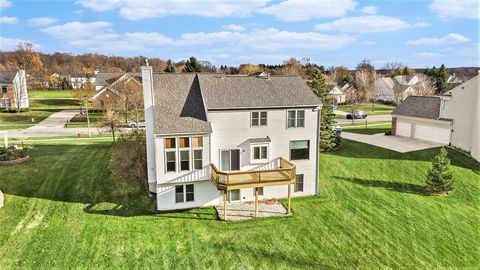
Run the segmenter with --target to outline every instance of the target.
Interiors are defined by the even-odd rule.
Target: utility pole
[[[88,131],[88,136],[91,137],[90,126],[89,116],[87,102],[87,98],[88,97],[84,96],[84,102],[86,110],[87,123]]]

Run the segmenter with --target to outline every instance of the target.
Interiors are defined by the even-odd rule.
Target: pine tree
[[[321,112],[320,135],[320,151],[331,151],[339,148],[341,139],[337,135],[333,129],[335,125],[335,115],[330,105],[329,98],[328,89],[326,81],[326,76],[317,68],[312,71],[312,80],[309,84],[313,92],[318,96],[320,100],[323,105]]]
[[[175,73],[176,71],[175,67],[172,61],[172,60],[169,59],[166,64],[166,69],[165,67],[164,72],[169,73]]]
[[[201,66],[195,57],[190,57],[190,59],[186,61],[184,71],[187,72],[201,72]]]
[[[445,93],[448,89],[448,83],[447,83],[449,75],[448,76],[448,72],[445,67],[443,63],[440,68],[437,70],[435,83],[437,90],[437,94],[441,94]]]
[[[453,190],[453,176],[452,172],[450,168],[450,161],[447,156],[447,151],[443,146],[439,152],[434,158],[432,162],[432,167],[429,171],[427,175],[426,186],[427,191],[431,193],[440,193],[447,192]]]

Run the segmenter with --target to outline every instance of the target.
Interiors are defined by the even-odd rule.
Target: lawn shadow
[[[359,185],[370,187],[378,187],[383,188],[387,190],[392,191],[403,193],[415,194],[424,196],[428,196],[424,186],[416,184],[406,183],[394,182],[382,180],[371,180],[363,179],[352,177],[340,177],[336,176],[333,178],[338,179]]]
[[[343,145],[341,149],[337,151],[328,153],[321,153],[327,155],[333,155],[351,158],[394,160],[405,160],[431,162],[433,158],[439,151],[440,147],[433,148],[402,153],[368,144],[354,141],[346,139],[342,139],[342,143]],[[478,174],[480,174],[480,163],[471,157],[453,148],[447,147],[448,157],[451,161],[451,165],[464,168],[469,169]]]

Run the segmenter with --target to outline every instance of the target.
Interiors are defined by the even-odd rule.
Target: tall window
[[[305,110],[288,110],[287,113],[287,126],[288,128],[303,127],[305,126]]]
[[[166,171],[167,172],[175,172],[176,170],[176,139],[174,138],[166,138],[164,139],[165,149]]]
[[[264,145],[260,145],[262,146],[253,146],[253,160],[259,160],[268,159],[268,146]]]
[[[267,126],[267,111],[255,111],[251,113],[251,126]]]
[[[2,93],[7,93],[7,86],[2,86]]]
[[[304,175],[302,174],[297,174],[296,176],[296,180],[294,188],[294,192],[300,192],[304,191]]]
[[[309,159],[309,140],[302,140],[298,141],[290,141],[290,160],[296,160]]]
[[[194,201],[194,184],[188,184],[184,185],[176,185],[175,188],[175,202],[177,203],[181,203]]]
[[[190,170],[190,160],[189,156],[190,152],[189,150],[180,150],[180,170],[182,171],[186,171]]]
[[[197,170],[202,169],[203,165],[203,157],[202,159],[203,154],[203,150],[199,149],[197,150],[193,150],[193,161],[194,169]]]
[[[105,103],[104,100],[100,100],[100,107],[103,108],[105,107]]]

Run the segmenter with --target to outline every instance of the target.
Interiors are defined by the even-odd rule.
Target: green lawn
[[[375,104],[375,110],[373,110],[372,104],[368,103],[370,104],[362,104],[356,107],[356,110],[361,110],[367,112],[368,115],[379,115],[390,114],[393,110],[396,107],[389,105],[379,104]],[[351,106],[347,105],[339,105],[337,110],[343,111],[348,113],[351,112]]]
[[[88,126],[86,113],[82,114],[78,114],[75,116],[70,120],[70,124],[64,126],[67,128],[73,128],[86,127]],[[91,127],[96,127],[98,122],[100,121],[103,116],[103,112],[89,112],[89,116],[90,124]]]
[[[148,200],[138,185],[111,181],[107,168],[111,149],[109,143],[97,141],[81,141],[32,145],[32,160],[24,164],[0,168],[0,188],[5,194],[6,206],[0,210],[0,264],[2,269],[23,268],[43,269],[48,268],[67,269],[71,268],[96,269],[114,268],[243,269],[289,269],[293,268],[334,269],[356,268],[365,269],[394,268],[479,268],[478,245],[480,241],[479,220],[479,200],[480,164],[455,151],[449,151],[456,179],[456,192],[446,197],[424,196],[422,185],[431,157],[438,149],[403,154],[344,140],[344,148],[335,154],[321,154],[320,196],[292,199],[293,213],[292,217],[264,219],[237,223],[216,222],[216,214],[213,208],[158,214],[154,213],[154,203]]]
[[[12,112],[4,112],[0,113],[0,130],[11,129],[22,129],[27,128],[35,124],[40,122],[55,112],[67,109],[79,109],[78,101],[73,99],[72,92],[68,90],[56,90],[52,91],[42,90],[38,90],[29,92],[30,111],[18,113]],[[32,118],[34,118],[34,122],[32,124]]]
[[[372,134],[383,133],[390,131],[391,131],[391,122],[389,121],[367,122],[367,127],[366,129],[364,120],[356,120],[359,121],[354,124],[342,124],[343,131],[353,133],[372,135]]]

